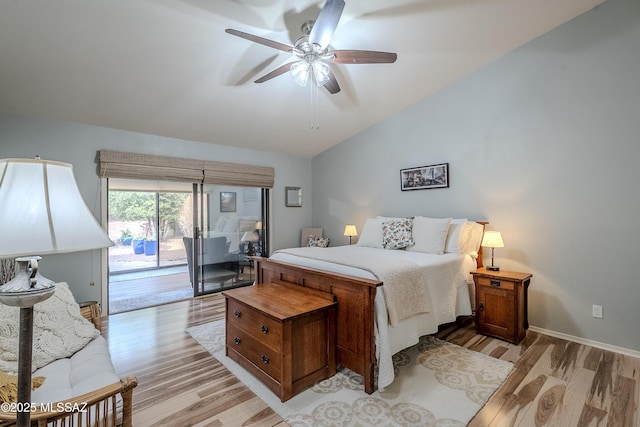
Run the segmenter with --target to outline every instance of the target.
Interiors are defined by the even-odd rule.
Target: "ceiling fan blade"
[[[330,71],[328,77],[329,75],[329,82],[325,83],[324,87],[330,94],[334,94],[339,93],[341,89],[338,83],[334,74]]]
[[[374,51],[356,50],[335,50],[328,53],[334,55],[334,57],[330,62],[341,64],[360,64],[383,63],[395,63],[398,54],[394,53]]]
[[[277,68],[256,80],[255,79],[255,83],[262,83],[276,77],[289,71],[291,66],[296,62],[294,61],[295,62],[288,63],[281,66]]]
[[[309,36],[309,43],[320,45],[323,50],[328,46],[336,29],[345,5],[344,0],[327,0],[313,26]]]
[[[293,48],[292,46],[261,37],[240,31],[232,29],[226,29],[225,32],[257,43],[276,49],[281,50],[287,52],[292,52]]]

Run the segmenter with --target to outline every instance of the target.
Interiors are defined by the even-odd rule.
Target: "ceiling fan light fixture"
[[[330,73],[330,68],[329,64],[323,61],[319,60],[315,60],[311,65],[313,71],[314,79],[318,87],[324,86],[330,79],[329,75]]]
[[[308,61],[304,60],[295,63],[291,65],[290,70],[291,76],[292,74],[293,79],[298,85],[302,86],[306,86],[309,79],[310,72],[311,66]]]

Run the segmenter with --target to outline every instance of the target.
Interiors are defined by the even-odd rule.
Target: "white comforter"
[[[360,268],[353,265],[353,257],[374,258],[381,256],[415,263],[423,272],[429,303],[429,312],[416,315],[401,321],[395,326],[390,326],[385,295],[385,285],[378,289],[375,300],[376,320],[376,354],[379,372],[378,379],[378,387],[380,391],[393,382],[394,377],[392,355],[401,350],[416,344],[421,336],[437,332],[439,325],[455,321],[457,316],[472,314],[468,283],[472,283],[470,273],[476,269],[475,260],[468,255],[452,254],[437,255],[397,250],[389,250],[352,245],[342,247],[322,248],[323,251],[350,252],[349,261],[340,262],[330,255],[331,262],[313,258],[312,253],[317,252],[317,248],[297,248],[294,255],[284,250],[275,252],[270,258],[282,261],[317,269],[377,280],[382,280],[369,265],[365,264]]]

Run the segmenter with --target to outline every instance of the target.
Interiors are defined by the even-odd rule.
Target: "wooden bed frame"
[[[383,284],[382,282],[318,270],[310,268],[261,257],[253,257],[256,275],[256,283],[269,283],[273,281],[284,281],[335,295],[337,302],[337,327],[336,348],[337,363],[363,376],[365,391],[369,395],[375,391],[374,371],[375,367],[375,336],[374,332],[375,310],[374,302],[377,288]],[[477,262],[478,269],[483,266],[482,255],[482,247],[480,247]]]

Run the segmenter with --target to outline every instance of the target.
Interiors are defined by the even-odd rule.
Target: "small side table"
[[[475,320],[478,333],[493,336],[512,343],[517,344],[525,338],[528,327],[528,289],[532,275],[527,273],[507,271],[490,271],[482,268],[472,273],[476,292],[476,313]]]

